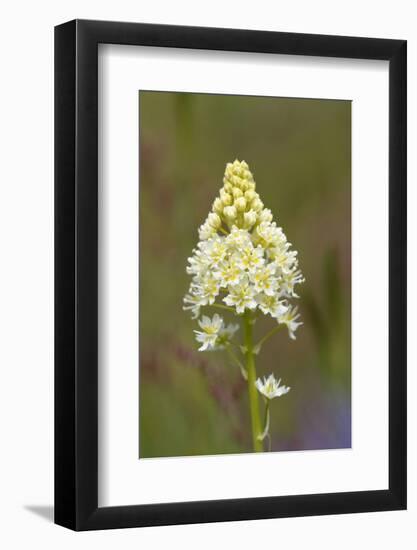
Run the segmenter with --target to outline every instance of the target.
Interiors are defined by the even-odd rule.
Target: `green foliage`
[[[350,378],[350,311],[350,299],[342,285],[338,260],[337,250],[330,249],[323,255],[322,264],[322,279],[321,292],[314,294],[311,290],[307,289],[303,296],[304,305],[307,323],[309,323],[315,339],[319,357],[318,366],[326,377],[338,380],[347,385]]]

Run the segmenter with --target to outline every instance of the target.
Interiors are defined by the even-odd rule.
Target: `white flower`
[[[192,314],[192,318],[195,319],[199,316],[200,312],[200,307],[206,304],[200,303],[202,302],[200,297],[196,295],[186,294],[183,300],[184,303],[183,310],[191,310]]]
[[[211,272],[207,272],[201,279],[196,279],[191,283],[190,290],[190,294],[194,295],[194,296],[199,298],[199,302],[198,302],[201,306],[206,305],[212,305],[219,293],[220,287],[219,281],[215,278]]]
[[[233,259],[229,260],[231,261],[226,261],[220,264],[217,269],[214,273],[214,277],[219,280],[220,287],[224,288],[229,286],[238,284],[244,275],[243,271]]]
[[[288,244],[284,247],[280,247],[273,249],[269,249],[269,255],[270,259],[274,261],[278,268],[283,272],[288,274],[296,266],[297,260],[297,251],[289,251],[287,246]]]
[[[203,345],[199,349],[199,351],[217,350],[221,350],[230,344],[234,335],[239,328],[239,325],[233,324],[225,325],[223,319],[218,314],[214,314],[212,319],[204,315],[198,322],[202,331],[195,330],[196,340]]]
[[[251,279],[254,284],[254,288],[257,293],[263,292],[267,295],[272,296],[277,293],[276,292],[278,288],[278,279],[274,276],[276,271],[276,266],[273,262],[268,264],[260,267],[255,271],[251,277]]]
[[[293,271],[289,273],[282,273],[281,279],[280,284],[281,282],[281,289],[282,295],[289,297],[293,297],[297,298],[298,296],[294,290],[294,286],[301,283],[305,280],[303,276],[300,271]]]
[[[246,308],[250,310],[256,309],[257,305],[255,298],[255,292],[253,286],[249,282],[247,278],[239,284],[228,287],[229,293],[223,300],[228,306],[235,307],[238,314],[242,314]]]
[[[262,245],[265,249],[278,247],[286,242],[286,238],[281,228],[277,227],[275,222],[262,221],[257,227],[255,231],[255,238],[257,242]]]
[[[208,239],[217,233],[217,231],[209,222],[207,218],[206,220],[200,227],[198,231],[199,233],[199,239],[204,240]]]
[[[206,272],[209,267],[208,260],[206,256],[199,250],[194,250],[194,255],[188,258],[188,262],[189,264],[186,268],[186,272],[191,275],[196,275],[194,276],[200,277]]]
[[[193,330],[195,331],[197,341],[202,344],[198,351],[204,351],[208,349],[213,349],[214,347],[220,331],[223,326],[223,320],[218,314],[214,314],[213,318],[211,319],[207,316],[203,316],[202,319],[198,321],[198,323],[202,331]]]
[[[291,387],[284,386],[280,386],[281,379],[277,381],[272,373],[268,378],[264,377],[262,381],[259,377],[256,381],[255,385],[259,392],[264,395],[268,399],[272,399],[288,393]]]
[[[296,339],[295,332],[299,326],[300,326],[304,323],[296,321],[301,316],[297,313],[298,309],[297,307],[288,307],[287,311],[280,317],[279,316],[278,322],[287,326],[290,338],[294,340]]]
[[[268,314],[277,319],[284,315],[288,311],[288,306],[283,303],[279,298],[277,294],[273,294],[272,296],[261,293],[256,297],[259,308],[265,315]]]
[[[258,268],[262,266],[265,262],[263,257],[264,251],[261,246],[254,248],[251,242],[246,246],[237,251],[236,256],[236,263],[240,266],[242,270],[246,270],[250,273],[254,272]]]
[[[229,234],[226,238],[226,242],[230,250],[234,249],[239,251],[243,249],[251,244],[251,239],[250,235],[247,230],[237,228],[236,226],[233,226]]]
[[[219,262],[223,261],[226,256],[228,251],[226,246],[225,239],[221,237],[217,237],[216,239],[212,239],[209,241],[210,245],[205,252],[210,261],[210,266],[213,267],[219,263]]]

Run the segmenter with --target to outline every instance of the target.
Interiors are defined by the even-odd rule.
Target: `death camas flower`
[[[216,313],[211,320],[208,316],[202,316],[202,319],[198,323],[202,330],[200,331],[195,330],[196,336],[196,340],[202,344],[198,351],[222,349],[230,342],[234,334],[238,329],[238,325],[231,325],[225,326],[222,318]]]
[[[286,327],[291,339],[295,339],[297,329],[301,324],[297,310],[291,302],[298,297],[295,290],[296,286],[305,281],[298,267],[297,251],[293,250],[282,229],[273,219],[272,211],[265,207],[256,189],[254,178],[246,162],[236,160],[227,164],[223,180],[223,185],[214,201],[210,212],[198,231],[199,241],[188,260],[187,272],[192,278],[188,292],[184,298],[184,310],[190,310],[194,319],[198,319],[199,330],[194,330],[200,351],[226,349],[238,365],[244,377],[248,381],[254,451],[262,450],[262,441],[269,433],[269,400],[287,393],[290,388],[280,386],[273,374],[263,380],[256,378],[254,355],[258,354],[263,343],[281,326]],[[240,325],[226,323],[217,312],[211,317],[201,314],[201,309],[211,307],[219,308],[240,318],[244,329],[244,346],[237,346],[246,358],[246,369],[231,349],[232,340]],[[269,316],[276,323],[275,327],[254,346],[252,330],[258,314]],[[261,432],[256,392],[255,387],[265,399],[267,422]]]
[[[276,380],[272,373],[268,378],[264,377],[262,381],[259,377],[255,384],[259,392],[264,395],[265,398],[269,399],[273,399],[274,397],[278,397],[285,394],[289,392],[290,387],[284,386],[280,386],[281,380]]]
[[[202,307],[220,303],[235,309],[237,315],[241,315],[246,310],[258,310],[264,314],[269,315],[279,323],[287,327],[291,338],[295,339],[295,333],[299,325],[297,310],[289,301],[297,296],[294,286],[305,281],[298,267],[297,252],[292,249],[281,227],[277,226],[269,209],[265,208],[256,190],[256,184],[246,162],[236,160],[227,164],[222,187],[212,206],[212,210],[199,230],[199,241],[188,261],[187,273],[193,277],[189,290],[184,299],[184,309],[191,310],[194,318],[198,318]]]

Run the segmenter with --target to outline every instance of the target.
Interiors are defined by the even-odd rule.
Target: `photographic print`
[[[55,523],[77,531],[398,510],[407,508],[407,307],[407,187],[406,183],[407,41],[400,40],[101,21],[72,20],[55,28],[55,491]],[[254,469],[269,473],[267,485],[251,474]]]
[[[139,459],[148,458],[349,448],[351,444],[351,102],[346,100],[261,97],[150,91],[139,91],[140,178],[139,233],[140,243]]]

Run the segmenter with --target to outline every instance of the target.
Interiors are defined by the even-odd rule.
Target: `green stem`
[[[239,368],[244,379],[245,380],[247,380],[247,373],[243,365],[234,352],[230,348],[230,344],[226,349],[229,355],[235,362]]]
[[[260,350],[263,344],[274,334],[283,326],[281,325],[277,325],[277,326],[270,330],[253,348],[255,353],[259,353]]]
[[[269,434],[270,418],[269,405],[269,401],[267,398],[265,401],[264,426],[262,434],[258,437],[262,442]]]
[[[260,419],[258,397],[258,391],[255,385],[256,377],[256,372],[254,355],[253,350],[253,326],[250,312],[246,312],[243,319],[244,329],[244,343],[247,366],[246,370],[247,374],[248,388],[248,392],[251,418],[252,434],[253,448],[254,452],[263,452],[263,443],[258,438],[262,431],[261,421]]]
[[[217,303],[212,303],[214,304],[208,304],[207,307],[214,307],[229,311],[234,311],[234,309],[232,307]]]

